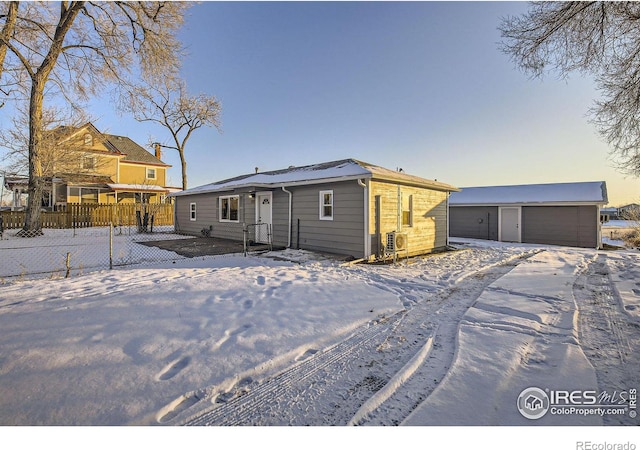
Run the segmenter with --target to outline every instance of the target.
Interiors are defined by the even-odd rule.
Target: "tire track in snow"
[[[579,342],[585,354],[595,369],[600,391],[605,391],[610,394],[640,388],[640,361],[637,350],[640,346],[640,324],[623,311],[621,303],[612,286],[605,254],[598,254],[588,265],[573,286],[574,296],[579,312]],[[640,423],[638,418],[633,418],[628,415],[604,415],[604,425],[636,425]]]
[[[315,384],[313,379],[322,371],[352,356],[358,349],[372,342],[380,342],[383,336],[391,326],[399,321],[402,313],[396,313],[393,317],[371,324],[355,333],[350,337],[325,351],[316,353],[311,357],[261,384],[254,387],[240,381],[233,392],[223,398],[219,404],[184,421],[184,425],[194,426],[203,425],[207,426],[218,425],[267,425],[279,417],[269,414],[270,406],[278,404],[280,399],[292,397],[293,391],[304,391]],[[261,414],[255,415],[259,409]]]
[[[457,325],[465,312],[486,287],[508,272],[521,261],[538,252],[531,251],[517,254],[509,253],[486,265],[482,261],[457,276],[457,284],[452,280],[449,288],[434,291],[431,284],[408,283],[403,292],[397,278],[391,285],[405,305],[410,308],[391,317],[383,323],[371,324],[340,343],[324,351],[319,351],[284,372],[261,383],[248,379],[240,380],[232,390],[208,401],[220,403],[203,410],[200,398],[205,399],[206,395],[194,393],[185,397],[177,406],[184,405],[179,411],[165,410],[160,423],[192,425],[345,425],[355,417],[354,424],[397,425],[430,394],[447,373],[455,353]],[[388,289],[389,285],[379,273],[368,280],[373,285]],[[354,271],[360,279],[366,279],[366,271]],[[437,327],[439,335],[431,337]],[[370,406],[360,410],[368,400]],[[405,302],[411,296],[416,301]]]

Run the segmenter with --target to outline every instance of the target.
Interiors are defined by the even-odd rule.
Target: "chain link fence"
[[[254,224],[245,224],[243,228],[243,252],[245,256],[250,253],[255,252],[259,252],[273,249],[271,225],[267,223],[256,223]]]
[[[4,230],[0,236],[0,283],[22,278],[41,277],[67,277],[93,270],[107,269],[119,266],[144,263],[169,261],[186,258],[179,254],[150,245],[144,245],[151,241],[181,239],[189,239],[193,237],[176,234],[173,226],[157,226],[152,229],[133,225],[124,225],[99,227],[63,229],[44,229],[38,235],[31,237],[19,237],[20,229]]]

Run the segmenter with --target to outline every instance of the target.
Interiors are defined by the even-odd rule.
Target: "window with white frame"
[[[93,137],[92,135],[87,133],[87,134],[84,135],[84,145],[87,146],[92,146],[93,144]]]
[[[227,196],[219,197],[219,222],[239,222],[239,196]]]
[[[196,211],[196,204],[197,203],[193,202],[191,203],[190,204],[190,221],[196,221],[196,216],[197,218]]]
[[[409,195],[405,196],[403,194],[402,199],[402,227],[409,227],[413,226],[413,195]]]
[[[146,178],[149,179],[156,179],[156,169],[154,168],[147,168],[146,171]]]
[[[333,220],[333,190],[326,190],[324,191],[320,191],[319,196],[320,209],[319,214],[319,220]]]

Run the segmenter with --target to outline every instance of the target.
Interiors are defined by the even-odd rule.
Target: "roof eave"
[[[354,175],[338,177],[323,178],[319,179],[284,182],[268,183],[247,183],[230,186],[226,186],[218,188],[213,187],[209,189],[204,189],[196,191],[189,191],[189,190],[171,194],[174,197],[189,195],[195,195],[235,191],[249,189],[279,189],[283,187],[289,187],[332,183],[339,182],[353,181],[365,179],[369,179],[373,176],[369,172],[369,174]]]
[[[539,202],[490,202],[468,203],[454,203],[450,202],[450,207],[468,207],[497,206],[501,207],[518,206],[595,206],[602,206],[608,203],[607,201],[597,200],[599,201],[594,200],[590,201],[561,201]]]
[[[383,181],[412,186],[419,187],[448,192],[460,192],[461,189],[448,184],[430,180],[426,180],[424,181],[408,179],[408,178],[390,176],[378,175],[377,174],[372,177],[373,181]]]

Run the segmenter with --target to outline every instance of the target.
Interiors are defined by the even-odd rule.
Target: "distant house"
[[[608,207],[610,208],[601,208],[601,222],[603,223],[607,222],[611,220],[618,220],[618,208],[612,207]]]
[[[343,160],[266,172],[248,174],[175,193],[176,211],[175,225],[178,232],[199,235],[203,232],[213,237],[242,240],[246,231],[254,242],[267,242],[270,234],[273,245],[326,252],[368,259],[380,256],[390,249],[389,233],[397,232],[403,239],[391,242],[410,255],[422,254],[445,248],[448,243],[447,222],[449,193],[458,189],[447,184],[402,173],[352,159]]]
[[[149,152],[129,138],[100,132],[90,122],[80,127],[59,127],[51,131],[49,136],[52,142],[52,149],[47,152],[45,179],[46,183],[41,205],[46,209],[52,209],[71,203],[162,203],[170,191],[167,185],[166,171],[171,166],[161,161],[159,147],[155,148],[155,155]],[[13,209],[18,209],[26,205],[27,178],[5,178],[5,187],[13,192]]]
[[[625,205],[618,208],[617,207],[619,219],[624,220],[637,220],[640,216],[640,205],[635,203]]]
[[[502,241],[559,245],[592,248],[601,248],[601,233],[600,210],[607,202],[606,182],[594,182],[523,185],[462,188],[461,192],[452,194],[450,200],[450,236],[457,237]]]

